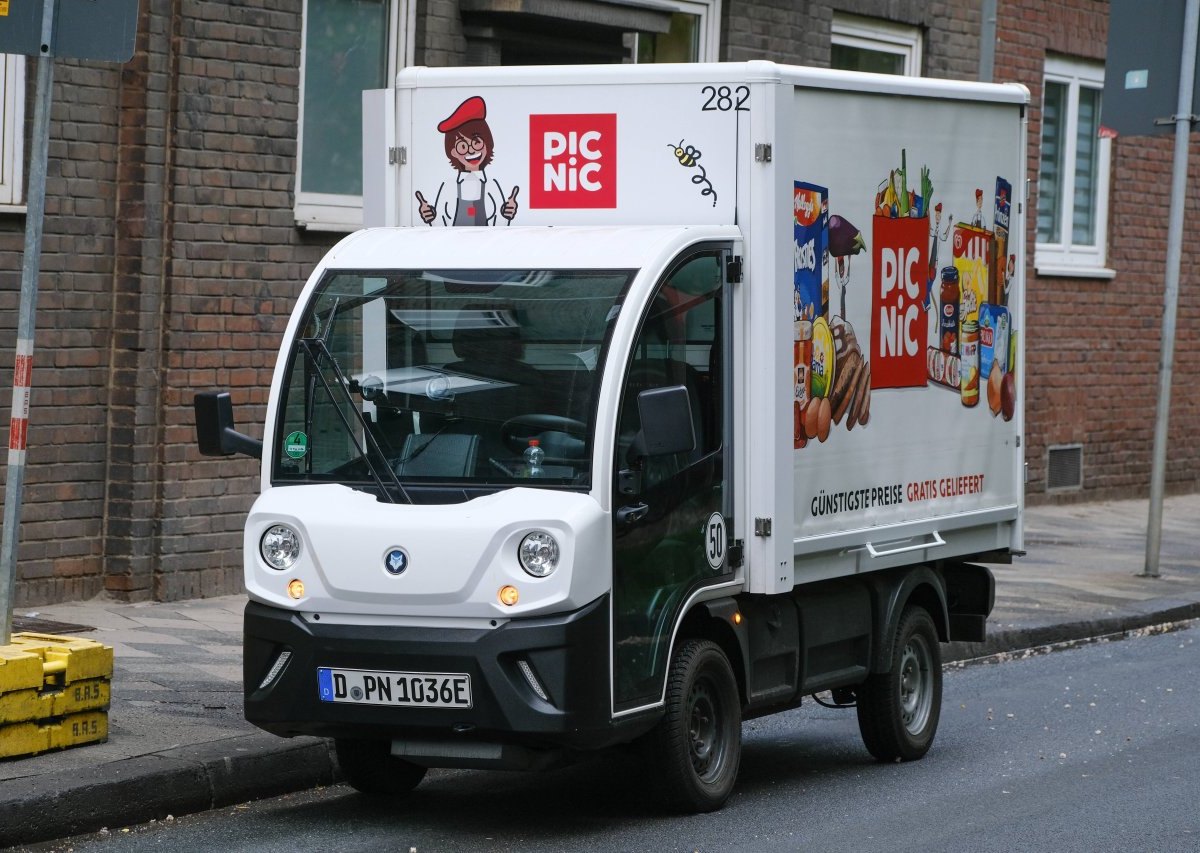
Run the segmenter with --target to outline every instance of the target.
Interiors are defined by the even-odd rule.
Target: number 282
[[[748,103],[750,95],[750,91],[748,86],[743,85],[732,88],[728,86],[710,86],[702,86],[702,94],[706,94],[707,98],[702,106],[702,111],[749,111]]]

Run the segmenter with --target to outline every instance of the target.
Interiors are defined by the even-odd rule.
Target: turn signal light
[[[498,597],[500,602],[506,606],[513,606],[517,604],[519,599],[519,593],[516,587],[511,585],[505,585],[499,590]]]
[[[294,579],[288,583],[287,590],[288,594],[293,600],[298,600],[304,597],[305,591],[304,583],[298,579]]]

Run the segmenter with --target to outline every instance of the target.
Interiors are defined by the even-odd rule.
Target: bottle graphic
[[[960,298],[959,276],[957,268],[953,266],[947,266],[942,269],[941,275],[939,333],[939,348],[947,353],[958,354]]]
[[[524,476],[528,478],[532,478],[541,476],[543,471],[544,450],[540,447],[540,443],[538,439],[530,439],[527,447],[524,452],[525,467]]]
[[[972,407],[978,403],[980,386],[979,351],[980,336],[978,323],[972,319],[962,323],[960,342],[960,394],[962,405]]]

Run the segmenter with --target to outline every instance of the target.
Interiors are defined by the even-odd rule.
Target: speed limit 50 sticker
[[[724,564],[727,548],[727,538],[725,521],[721,513],[713,513],[706,522],[704,532],[706,558],[710,567],[714,570],[719,570]]]

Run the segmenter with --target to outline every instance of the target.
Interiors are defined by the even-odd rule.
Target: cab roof
[[[328,269],[468,269],[507,268],[552,269],[639,269],[665,254],[699,241],[740,239],[740,232],[733,226],[588,226],[442,227],[418,226],[368,229],[351,234],[332,249],[321,264]]]

